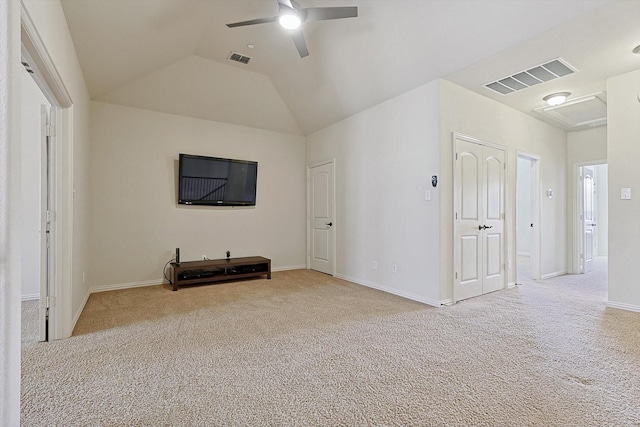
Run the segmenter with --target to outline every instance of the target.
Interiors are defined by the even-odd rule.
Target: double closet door
[[[458,301],[505,288],[505,261],[504,208],[506,171],[504,150],[493,146],[487,145],[462,137],[455,137],[454,167],[455,171],[454,198],[454,300]]]

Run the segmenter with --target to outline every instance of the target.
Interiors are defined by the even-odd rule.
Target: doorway
[[[539,280],[541,273],[540,263],[541,227],[540,200],[540,178],[539,167],[540,157],[534,154],[518,151],[517,155],[516,176],[516,247],[517,252],[516,271],[516,283],[521,283],[524,278]]]
[[[48,341],[48,301],[50,285],[51,260],[49,235],[51,223],[47,214],[50,210],[51,195],[50,186],[50,139],[47,135],[47,129],[50,129],[50,110],[51,105],[33,79],[26,66],[21,78],[22,108],[22,119],[21,200],[22,204],[21,227],[22,242],[21,247],[21,296],[23,307],[28,306],[29,311],[38,311],[38,324],[29,326],[30,330],[23,328],[25,334],[31,336],[37,335],[39,341]]]
[[[594,264],[598,263],[601,269],[606,269],[608,262],[608,167],[606,163],[597,163],[595,164],[585,164],[577,165],[577,205],[575,214],[577,227],[575,247],[579,248],[577,252],[578,274],[588,274],[594,270]]]
[[[504,148],[454,133],[454,285],[453,290],[454,302],[506,288],[505,210],[506,154]]]
[[[307,193],[308,197],[308,241],[307,262],[308,268],[335,276],[335,165],[334,161],[307,167],[308,183]]]
[[[47,138],[41,139],[40,156],[47,159],[43,161],[40,157],[35,162],[43,167],[39,175],[44,180],[40,182],[41,207],[40,227],[41,245],[46,245],[46,249],[41,249],[41,256],[32,256],[23,261],[33,265],[40,264],[40,276],[46,276],[47,281],[41,280],[39,315],[41,327],[40,338],[52,341],[71,336],[73,321],[71,302],[72,281],[71,276],[71,245],[72,239],[73,190],[72,115],[73,101],[34,24],[26,9],[21,8],[21,62],[49,104],[49,122],[38,124],[38,129],[43,129]]]

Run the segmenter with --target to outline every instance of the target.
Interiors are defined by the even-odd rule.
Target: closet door
[[[454,170],[454,300],[461,300],[504,288],[505,284],[504,248],[504,200],[505,178],[505,155],[504,150],[459,137],[455,139]]]

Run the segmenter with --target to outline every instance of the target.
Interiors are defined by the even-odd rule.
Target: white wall
[[[132,82],[98,97],[96,101],[179,115],[183,115],[202,119],[246,126],[290,134],[302,135],[299,127],[271,81],[267,76],[232,65],[192,55],[142,77]]]
[[[609,225],[608,214],[608,165],[604,164],[600,164],[595,167],[596,193],[597,197],[596,214],[597,246],[597,256],[608,256],[608,229]]]
[[[606,161],[607,157],[607,126],[602,126],[581,131],[567,132],[567,158],[568,166],[572,166],[576,163],[580,163],[600,161]]]
[[[21,260],[20,241],[20,176],[20,156],[21,146],[20,133],[21,99],[20,48],[20,6],[18,1],[1,1],[0,6],[0,77],[0,145],[0,350],[0,426],[18,426],[20,421],[20,390],[21,354],[20,335],[21,331],[20,298],[20,264]]]
[[[23,300],[39,298],[40,293],[41,221],[41,178],[41,146],[42,140],[41,117],[41,105],[50,105],[28,72],[22,68],[22,160],[21,164],[22,174],[22,282],[21,294]]]
[[[60,329],[56,335],[63,337],[71,334],[74,321],[79,315],[88,296],[88,287],[82,280],[83,272],[87,270],[88,256],[88,194],[87,187],[89,180],[88,160],[89,148],[89,97],[72,40],[66,23],[66,19],[59,0],[23,0],[26,10],[34,24],[41,39],[72,100],[73,105],[61,113],[66,116],[70,128],[57,130],[69,136],[61,140],[58,149],[61,159],[62,179],[59,197],[61,208],[55,218],[61,225],[61,232],[58,237],[62,243],[61,254],[60,288],[63,292],[55,298],[55,303],[61,306],[64,319],[58,319]]]
[[[530,256],[532,248],[532,229],[530,225],[532,221],[531,208],[531,193],[532,189],[531,174],[531,160],[527,159],[517,158],[516,197],[516,217],[517,254],[521,255]]]
[[[371,108],[308,136],[306,160],[308,166],[335,158],[336,170],[336,276],[435,305],[440,303],[439,282],[439,225],[440,183],[436,189],[431,188],[431,175],[438,175],[442,183],[450,178],[439,174],[439,83],[433,82]],[[424,190],[431,190],[432,201],[425,201]],[[393,262],[398,266],[398,274],[390,272]],[[378,270],[372,270],[372,260],[377,260]]]
[[[565,132],[513,109],[443,80],[441,86],[442,105],[441,148],[441,171],[443,186],[441,190],[441,255],[442,299],[452,298],[453,246],[453,222],[452,155],[452,132],[458,132],[491,143],[507,146],[507,165],[506,224],[508,257],[514,267],[516,258],[514,239],[515,225],[516,149],[540,156],[540,174],[543,193],[550,188],[554,191],[554,198],[543,197],[541,204],[541,245],[542,249],[541,270],[542,277],[562,274],[567,271],[566,252],[566,136]],[[513,267],[508,273],[508,281],[513,284],[516,280]]]
[[[228,249],[234,257],[259,255],[271,258],[273,269],[305,268],[305,194],[304,137],[102,103],[93,102],[92,106],[91,263],[87,278],[93,290],[163,282],[163,265],[172,258],[176,247],[181,248],[181,260],[198,260],[205,254],[210,258],[224,258]],[[255,207],[207,207],[177,205],[177,178],[179,153],[258,161],[257,203]]]
[[[640,170],[637,163],[640,158],[640,104],[638,96],[640,92],[640,70],[608,79],[607,90],[608,124],[607,129],[607,154],[609,177],[609,289],[608,301],[611,306],[640,311],[640,274],[638,274],[638,261],[640,257],[640,223],[639,219],[640,207]],[[632,196],[631,200],[620,200],[621,188],[631,188]]]

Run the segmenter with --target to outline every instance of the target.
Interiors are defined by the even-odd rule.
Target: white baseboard
[[[440,307],[443,303],[443,302],[431,300],[411,293],[387,287],[363,280],[344,275],[336,274],[335,277],[357,284],[382,291],[388,293],[419,302],[436,307]]]
[[[116,290],[128,289],[132,288],[159,285],[166,283],[164,279],[158,279],[152,280],[117,284],[97,286],[90,289],[90,293],[95,293]],[[306,265],[294,265],[290,266],[284,266],[272,268],[272,272],[284,271],[302,269],[306,269]]]
[[[556,277],[562,276],[567,274],[567,272],[565,269],[564,271],[560,271],[547,274],[541,276],[541,280],[544,280]]]
[[[507,287],[507,289],[511,289],[515,287],[516,287],[517,284],[514,282],[508,282]]]
[[[284,266],[280,267],[276,267],[272,268],[272,272],[285,271],[294,270],[305,269],[307,268],[305,264],[301,264],[303,265]]]
[[[36,294],[25,294],[21,296],[21,301],[39,300],[40,298],[40,294],[38,293]]]
[[[82,313],[87,302],[91,294],[91,290],[87,291],[82,303],[81,304],[79,308],[75,314],[73,319],[72,321],[72,325],[71,330],[73,331],[79,318]]]
[[[127,283],[108,285],[98,286],[90,288],[90,293],[95,293],[116,290],[127,289],[139,287],[151,286],[156,285],[160,285],[164,283],[164,279],[157,279],[153,280],[134,282]]]
[[[636,312],[640,312],[640,306],[637,306],[628,304],[609,301],[606,303],[607,307],[629,311]]]

